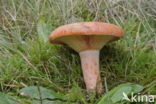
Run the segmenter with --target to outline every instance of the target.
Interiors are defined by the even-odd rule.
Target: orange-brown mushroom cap
[[[75,23],[61,26],[54,30],[51,34],[49,38],[49,40],[51,43],[62,44],[66,44],[73,48],[74,50],[78,51],[90,49],[96,49],[95,44],[96,46],[97,44],[97,49],[100,49],[104,44],[105,43],[116,40],[124,36],[122,35],[124,34],[122,28],[119,27],[113,24],[106,23],[100,22],[78,22],[80,23]],[[76,44],[74,46],[70,45],[72,44]],[[86,46],[83,46],[83,44],[86,44]],[[82,44],[78,46],[77,44]],[[77,49],[80,48],[81,48],[82,46],[82,49]],[[73,47],[77,46],[76,47],[76,48]],[[93,45],[94,43],[95,45]]]
[[[59,27],[52,32],[49,38],[49,41],[52,43],[62,43],[61,41],[57,41],[58,38],[66,36],[75,35],[111,35],[117,38],[119,38],[123,37],[124,33],[122,29],[121,27],[120,29],[120,27],[113,24],[106,23],[100,22],[78,22],[80,23],[76,23],[64,25]]]

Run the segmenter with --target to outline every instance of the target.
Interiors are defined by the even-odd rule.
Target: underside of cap
[[[117,40],[122,37],[123,37],[123,30],[119,27],[115,25],[106,23],[98,22],[81,22],[79,23],[75,23],[62,26],[59,27],[53,31],[49,38],[49,41],[52,43],[61,44],[65,44],[72,48],[76,51],[78,52],[86,50],[98,50],[102,48],[105,44],[112,41]]]
[[[115,37],[108,35],[101,36],[99,35],[78,35],[76,36],[68,36],[60,38],[59,39],[58,41],[60,41],[65,44],[72,48],[73,49],[77,52],[79,52],[89,50],[99,50],[107,43]]]

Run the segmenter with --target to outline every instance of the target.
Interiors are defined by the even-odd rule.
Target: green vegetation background
[[[125,37],[119,41],[105,46],[101,51],[100,60],[101,66],[101,74],[103,83],[105,83],[105,90],[109,90],[122,83],[130,82],[139,84],[145,87],[144,93],[156,94],[156,0],[82,0],[0,0],[0,91],[9,95],[16,96],[19,101],[25,103],[27,99],[20,96],[18,91],[22,88],[28,86],[36,86],[36,84],[58,92],[66,94],[72,99],[79,101],[78,97],[75,97],[77,93],[77,88],[79,88],[85,96],[85,85],[84,83],[78,54],[66,46],[61,46],[49,44],[47,41],[48,36],[50,32],[59,26],[70,23],[82,21],[97,21],[111,23],[121,26],[125,32]]]

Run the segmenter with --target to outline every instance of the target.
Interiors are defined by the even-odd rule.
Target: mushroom
[[[103,91],[102,83],[100,75],[99,64],[99,56],[100,50],[105,44],[119,39],[122,37],[123,37],[123,30],[119,27],[113,24],[111,24],[100,22],[78,22],[80,23],[75,23],[61,26],[54,30],[51,34],[49,38],[50,43],[60,44],[64,44],[67,45],[79,53],[81,61],[82,70],[83,70],[84,81],[86,85],[87,91],[91,92],[102,93]]]

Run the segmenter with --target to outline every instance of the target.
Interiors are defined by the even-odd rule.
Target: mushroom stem
[[[91,91],[99,93],[102,93],[103,91],[102,83],[100,75],[99,66],[99,50],[86,50],[88,51],[83,51],[79,53],[81,59],[81,63],[83,72],[84,79],[86,86],[86,87],[89,92]]]

